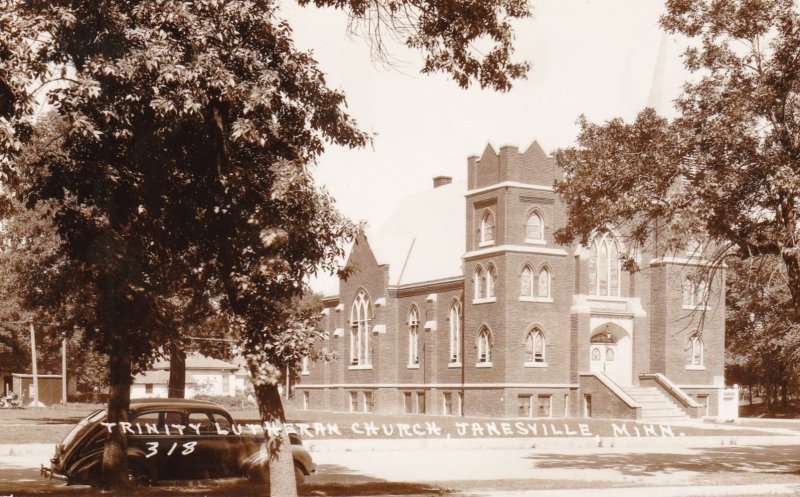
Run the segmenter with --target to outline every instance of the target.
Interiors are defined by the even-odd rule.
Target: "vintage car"
[[[267,458],[264,450],[264,433],[260,428],[235,425],[232,416],[223,408],[213,403],[187,399],[131,399],[128,425],[112,426],[106,422],[106,410],[95,411],[79,422],[59,445],[49,467],[41,466],[42,476],[63,479],[69,484],[98,484],[104,443],[110,429],[123,429],[127,432],[129,477],[133,483],[140,486],[152,485],[161,480],[180,480],[244,476],[256,480],[262,480],[268,475]],[[290,433],[291,446],[298,485],[316,469],[310,454],[303,448],[301,439],[294,433]]]

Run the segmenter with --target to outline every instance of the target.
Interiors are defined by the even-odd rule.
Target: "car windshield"
[[[91,423],[97,422],[104,418],[106,413],[105,409],[101,409],[93,412],[79,422],[67,435],[61,443],[66,447],[82,432],[85,427]]]

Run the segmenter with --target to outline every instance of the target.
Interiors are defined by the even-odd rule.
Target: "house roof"
[[[217,370],[224,369],[234,371],[239,367],[229,362],[228,362],[205,356],[197,352],[193,352],[186,355],[186,370]],[[164,359],[156,362],[151,369],[158,370],[169,370],[169,366],[170,364],[168,359]]]
[[[135,384],[148,384],[169,385],[169,378],[170,374],[168,370],[149,370],[136,375],[133,382]],[[187,372],[185,379],[185,384],[189,385],[192,384],[197,384],[195,377]]]
[[[166,385],[169,384],[169,371],[159,370],[157,371],[145,371],[141,373],[136,375],[133,382],[135,384],[162,384]]]

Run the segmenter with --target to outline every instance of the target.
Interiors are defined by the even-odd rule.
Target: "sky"
[[[577,132],[576,119],[583,113],[594,123],[618,117],[630,120],[648,103],[663,34],[657,22],[664,9],[662,1],[646,0],[531,0],[533,17],[515,24],[517,58],[533,64],[527,79],[517,81],[511,91],[502,93],[477,87],[463,90],[445,75],[420,75],[421,59],[418,53],[397,45],[391,48],[399,67],[387,68],[371,59],[367,41],[347,34],[347,18],[341,11],[301,7],[288,0],[281,11],[295,30],[295,42],[301,49],[312,50],[331,87],[342,90],[347,96],[348,111],[365,131],[375,134],[372,146],[355,150],[330,145],[314,169],[315,180],[331,192],[340,210],[354,221],[366,221],[371,227],[379,227],[404,197],[432,187],[432,177],[439,175],[453,176],[455,181],[466,179],[466,157],[481,153],[485,146],[517,145],[522,150],[537,140],[546,152],[573,145]],[[682,42],[668,37],[663,50],[664,70],[659,86],[662,97],[656,109],[670,116],[671,105],[687,75],[681,64]]]

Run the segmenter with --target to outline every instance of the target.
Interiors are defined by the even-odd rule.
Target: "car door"
[[[143,453],[146,464],[150,467],[155,469],[155,478],[162,480],[178,479],[182,477],[183,468],[176,452],[182,441],[181,432],[174,427],[182,424],[183,412],[161,409],[156,410],[144,411],[131,418],[133,434],[129,434],[129,446],[138,449]]]
[[[208,410],[198,410],[189,411],[187,423],[187,433],[191,435],[191,440],[194,444],[192,453],[186,456],[198,478],[205,477],[219,477],[230,476],[230,467],[232,455],[230,451],[228,437],[231,433],[230,421],[218,416],[215,412]]]
[[[215,445],[220,462],[220,476],[239,476],[241,473],[243,460],[249,455],[248,448],[244,443],[242,435],[235,433],[232,419],[228,416],[220,412],[210,413],[215,425],[219,430],[218,438]]]

